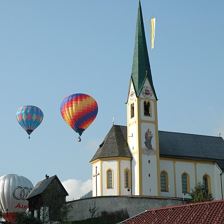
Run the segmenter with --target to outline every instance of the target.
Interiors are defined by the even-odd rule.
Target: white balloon
[[[9,174],[0,177],[0,207],[3,213],[16,213],[25,212],[28,207],[28,201],[25,199],[33,188],[33,185],[30,180],[22,176],[19,176],[15,174]]]

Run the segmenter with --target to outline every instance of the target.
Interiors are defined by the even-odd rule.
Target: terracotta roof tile
[[[190,204],[178,206],[160,208],[158,209],[154,209],[146,211],[134,217],[128,219],[122,222],[122,224],[141,224],[145,223],[150,224],[224,224],[224,200],[220,201],[214,201],[199,203]]]

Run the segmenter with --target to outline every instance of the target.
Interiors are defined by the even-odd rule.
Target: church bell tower
[[[153,83],[145,35],[141,4],[139,0],[139,4],[136,29],[134,55],[133,59],[132,72],[129,87],[127,106],[127,140],[132,156],[132,194],[135,195],[158,196],[160,191],[159,188],[159,148],[158,129],[157,106],[157,98]]]

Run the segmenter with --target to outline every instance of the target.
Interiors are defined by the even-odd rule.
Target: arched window
[[[125,169],[124,174],[124,187],[126,188],[130,188],[130,170],[129,169]]]
[[[130,110],[131,116],[132,119],[134,116],[134,103],[132,103],[130,107],[131,112]]]
[[[203,176],[203,185],[208,193],[211,193],[211,185],[210,176],[206,174]]]
[[[107,170],[107,187],[108,189],[112,189],[113,187],[113,174],[111,169]]]
[[[185,194],[190,192],[190,184],[189,175],[187,173],[183,173],[181,178],[182,182],[182,193],[184,193]]]
[[[160,184],[161,192],[168,192],[169,191],[168,186],[168,175],[166,171],[162,171],[160,175]]]
[[[150,102],[148,101],[144,101],[144,115],[147,116],[151,116],[150,109]]]

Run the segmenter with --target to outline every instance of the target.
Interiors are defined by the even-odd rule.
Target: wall
[[[125,188],[125,176],[124,174],[126,169],[129,169],[130,173],[130,179],[131,177],[131,171],[130,160],[121,160],[120,163],[120,194],[123,195],[130,195],[131,193],[131,189]]]
[[[139,193],[139,159],[138,144],[139,138],[138,134],[137,117],[138,109],[137,100],[134,88],[132,81],[130,82],[129,97],[128,95],[127,109],[127,139],[129,147],[133,157],[132,164],[132,194],[138,195]],[[134,104],[134,117],[131,118],[131,104]]]
[[[102,195],[106,196],[109,195],[118,195],[118,169],[119,171],[118,165],[119,167],[118,161],[111,160],[113,161],[107,160],[109,161],[102,161],[102,180],[103,184],[102,186],[103,192],[102,190]],[[110,169],[112,170],[113,180],[113,188],[111,189],[107,189],[107,173],[106,173],[108,169]]]
[[[184,172],[188,173],[188,174],[190,178],[190,192],[193,188],[194,190],[195,185],[199,183],[203,183],[203,176],[207,174],[210,178],[211,182],[211,192],[214,199],[222,199],[220,174],[222,172],[215,162],[207,161],[188,160],[161,158],[160,163],[160,171],[166,171],[168,174],[169,182],[168,184],[169,188],[169,192],[161,192],[160,194],[161,196],[172,197],[177,197],[181,198],[185,197],[189,198],[190,197],[187,193],[185,196],[182,192],[182,189],[181,176]]]
[[[100,196],[102,195],[101,191],[102,193],[101,185],[102,187],[101,178],[101,161],[98,161],[92,164],[92,186],[93,196]],[[97,175],[96,172],[96,166],[97,168]],[[96,188],[97,186],[97,190]]]
[[[162,192],[161,191],[160,196],[171,197],[176,197],[176,192],[175,187],[176,189],[174,177],[175,177],[175,163],[173,161],[165,160],[161,160],[160,163],[160,172],[165,171],[167,172],[168,176],[168,190],[170,191],[166,192]]]
[[[170,198],[168,199],[156,197],[149,197],[127,196],[111,196],[107,197],[97,197],[78,200],[72,201],[67,203],[69,209],[68,216],[68,221],[75,221],[84,220],[93,217],[99,217],[103,211],[110,212],[108,213],[119,211],[127,211],[130,217],[138,214],[148,209],[157,208],[166,206],[179,205],[185,203],[184,201]]]

